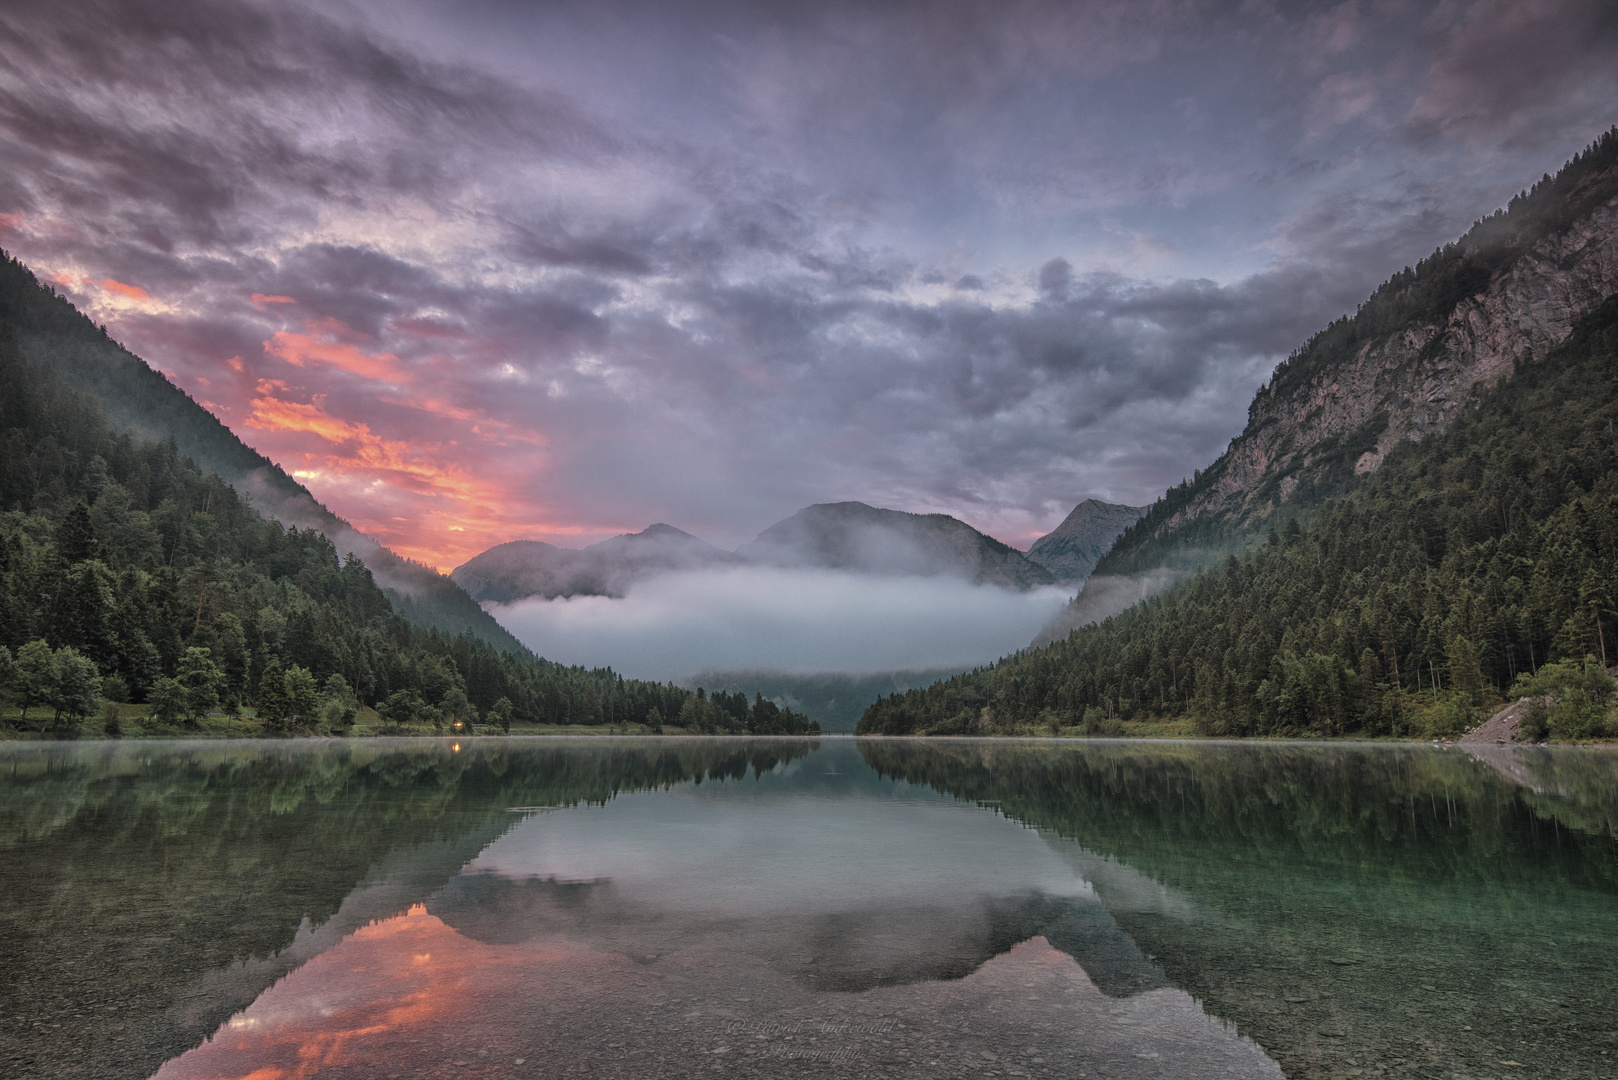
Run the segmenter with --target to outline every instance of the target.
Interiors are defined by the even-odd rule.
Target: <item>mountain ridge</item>
[[[1472,387],[1495,385],[1523,363],[1537,363],[1570,334],[1575,323],[1618,290],[1618,131],[1615,126],[1575,156],[1553,177],[1548,175],[1456,240],[1389,278],[1354,314],[1334,321],[1284,361],[1252,399],[1247,424],[1216,461],[1161,497],[1097,564],[1097,574],[1132,574],[1162,566],[1193,569],[1251,541],[1273,521],[1277,526],[1377,470],[1394,446],[1445,431],[1465,407]]]
[[[857,730],[870,734],[1123,733],[1129,720],[1184,723],[1201,735],[1459,736],[1502,694],[1560,696],[1545,729],[1565,740],[1610,737],[1618,728],[1608,708],[1616,693],[1604,671],[1618,651],[1607,639],[1618,617],[1618,444],[1618,128],[1613,128],[1567,165],[1419,265],[1396,274],[1351,318],[1337,320],[1291,357],[1255,397],[1247,427],[1213,466],[1167,492],[1109,551],[1063,617],[1029,648],[972,673],[882,700],[868,709]],[[1104,591],[1132,589],[1131,603],[1106,609]]]
[[[1024,589],[1056,583],[1053,576],[1023,553],[949,515],[913,513],[879,508],[855,501],[814,504],[764,529],[755,540],[737,549],[737,556],[768,565],[851,570],[859,572],[928,575],[946,573],[962,574],[977,583]]]

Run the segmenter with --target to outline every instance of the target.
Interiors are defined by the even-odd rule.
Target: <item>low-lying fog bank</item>
[[[971,668],[1022,648],[1065,606],[1072,590],[1057,587],[1018,591],[947,577],[886,577],[832,570],[750,566],[670,573],[636,583],[623,598],[588,596],[549,600],[536,598],[487,607],[504,626],[539,655],[563,663],[613,667],[627,677],[681,681],[699,672],[767,671],[800,674],[853,674]]]

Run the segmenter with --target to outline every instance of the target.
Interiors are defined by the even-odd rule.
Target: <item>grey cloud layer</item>
[[[119,334],[179,378],[229,379],[225,358],[256,359],[275,324],[249,293],[268,293],[440,378],[461,407],[547,435],[547,466],[525,496],[604,533],[668,519],[725,544],[808,502],[849,498],[915,510],[944,509],[1012,539],[1043,531],[1084,495],[1141,504],[1215,455],[1240,426],[1250,392],[1272,364],[1399,266],[1417,259],[1616,119],[1618,32],[1610,5],[1591,0],[1505,0],[1467,5],[1161,3],[697,6],[421,4],[411,9],[185,0],[66,5],[22,0],[0,9],[0,214],[24,214],[16,253],[143,286],[172,310],[124,315]],[[340,380],[323,389],[331,414],[364,419],[374,387]]]

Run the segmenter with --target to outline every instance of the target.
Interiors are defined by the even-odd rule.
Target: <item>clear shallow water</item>
[[[511,740],[448,742],[13,744],[0,751],[0,964],[0,1075],[20,1077],[479,1077],[756,1075],[1165,1077],[1618,1075],[1618,754],[1587,751],[1283,745],[741,740]]]

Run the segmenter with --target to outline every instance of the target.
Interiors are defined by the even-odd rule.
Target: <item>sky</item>
[[[729,548],[809,503],[854,499],[901,510],[948,513],[1022,548],[1087,497],[1141,505],[1220,454],[1272,366],[1395,271],[1460,233],[1618,121],[1618,7],[1605,0],[1194,2],[799,3],[428,0],[245,3],[238,0],[9,0],[0,10],[0,243],[351,522],[403,553],[447,570],[495,543],[522,538],[578,546],[662,520]]]

